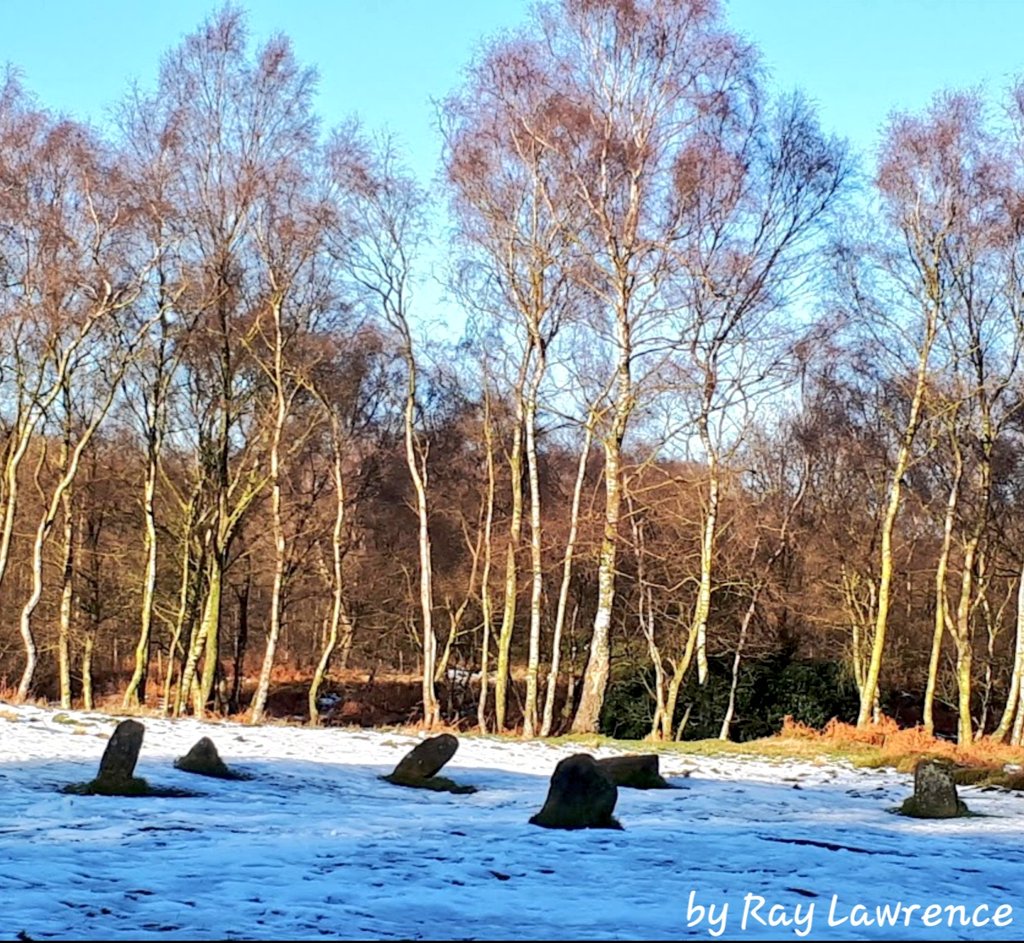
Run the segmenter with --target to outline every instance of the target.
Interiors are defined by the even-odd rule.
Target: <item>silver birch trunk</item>
[[[934,735],[934,705],[942,643],[948,621],[948,601],[946,584],[953,529],[960,488],[962,469],[959,450],[955,451],[957,459],[954,477],[947,500],[943,526],[943,538],[935,578],[935,613],[922,720],[925,733],[930,736]]]
[[[125,691],[122,702],[124,708],[144,701],[144,684],[148,671],[158,563],[158,539],[155,520],[155,492],[158,469],[155,457],[152,453],[147,463],[146,479],[144,485],[144,519],[145,523],[144,542],[146,561],[140,615],[140,630],[135,652],[135,663],[132,676]],[[186,543],[185,554],[187,560],[188,552]]]
[[[539,726],[538,703],[538,687],[542,606],[543,601],[542,526],[541,504],[536,437],[536,423],[539,389],[545,369],[545,355],[543,343],[536,337],[534,343],[536,354],[525,410],[525,431],[530,503],[531,597],[530,608],[530,620],[523,736],[529,738],[536,736]]]
[[[620,298],[616,316],[616,342],[618,354],[615,376],[615,400],[612,427],[604,439],[605,463],[604,471],[606,496],[603,532],[598,575],[598,597],[588,660],[584,675],[582,696],[571,728],[573,733],[597,733],[610,669],[610,627],[615,595],[616,558],[618,543],[618,532],[622,495],[621,468],[621,450],[629,418],[633,410],[635,393],[631,370],[632,345],[629,319],[629,300],[627,292]]]
[[[561,642],[564,629],[575,548],[578,536],[579,513],[587,463],[597,417],[596,410],[591,409],[586,423],[584,440],[577,468],[570,513],[570,524],[563,559],[562,573],[553,632],[550,666],[547,683],[540,736],[545,737],[550,736],[553,724],[554,709],[561,655]],[[567,697],[571,697],[572,691],[567,691]]]
[[[263,721],[274,662],[281,629],[282,598],[286,560],[286,544],[282,519],[281,456],[281,442],[288,410],[283,361],[283,343],[280,300],[276,300],[272,306],[274,321],[274,353],[273,378],[275,397],[275,417],[270,452],[271,517],[274,546],[274,563],[270,615],[270,623],[262,666],[251,706],[250,723],[256,725]]]
[[[62,571],[62,583],[58,631],[58,663],[60,698],[62,708],[68,709],[72,707],[70,642],[74,588],[73,584],[74,566],[74,550],[75,532],[71,488],[69,487],[62,498],[63,526]]]
[[[487,714],[489,683],[489,649],[493,620],[492,601],[490,591],[490,578],[492,563],[492,545],[495,480],[494,453],[489,394],[485,390],[483,432],[485,441],[487,484],[486,510],[484,528],[483,565],[481,579],[482,637],[481,643],[480,686],[477,709],[477,721],[481,733],[487,733]]]
[[[1004,710],[998,725],[992,735],[992,739],[998,742],[1005,742],[1012,730],[1018,713],[1022,687],[1022,680],[1021,676],[1024,671],[1024,561],[1018,574],[1017,601],[1017,611],[1015,623],[1015,634],[1014,657],[1009,690]]]
[[[506,555],[502,622],[499,631],[495,687],[495,705],[496,731],[501,732],[505,730],[507,715],[507,703],[510,668],[510,649],[515,620],[518,588],[517,553],[521,537],[523,508],[522,483],[522,463],[524,410],[522,390],[526,362],[524,358],[520,379],[515,389],[516,403],[515,417],[516,421],[509,461],[512,506]]]
[[[347,610],[344,603],[344,564],[343,541],[346,516],[345,509],[345,498],[346,492],[342,465],[341,440],[336,417],[332,414],[331,421],[333,452],[332,474],[335,491],[335,517],[332,532],[332,605],[328,632],[312,680],[308,697],[310,723],[315,726],[319,723],[318,696],[332,657],[341,637],[342,653],[345,658],[352,642],[352,628]]]
[[[877,713],[878,689],[886,636],[893,580],[893,535],[901,500],[903,480],[910,462],[912,448],[921,422],[922,409],[927,382],[928,363],[936,332],[937,308],[929,309],[925,327],[925,335],[919,355],[914,389],[907,421],[902,434],[896,460],[890,479],[889,494],[880,534],[879,573],[876,616],[871,644],[871,652],[861,696],[857,725],[863,728],[872,722]]]

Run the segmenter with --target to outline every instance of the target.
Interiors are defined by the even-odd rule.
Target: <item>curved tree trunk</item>
[[[1011,733],[1019,712],[1022,688],[1022,672],[1024,672],[1024,562],[1022,562],[1018,577],[1016,627],[1013,664],[1008,695],[1001,719],[991,738],[998,742],[1004,742]]]
[[[616,340],[617,354],[614,411],[611,428],[603,441],[605,456],[604,470],[606,502],[598,575],[598,597],[587,666],[584,673],[582,696],[571,728],[573,733],[597,733],[610,669],[610,626],[615,594],[618,533],[622,496],[621,467],[621,453],[627,425],[635,404],[635,393],[632,375],[632,341],[631,336],[628,279],[623,279],[619,286],[620,292],[616,312]]]
[[[539,389],[546,365],[544,346],[538,337],[534,339],[536,355],[525,410],[525,432],[530,503],[530,531],[531,577],[530,620],[523,735],[528,738],[536,735],[539,726],[538,697],[541,622],[543,599],[542,524],[536,429]]]
[[[507,703],[510,669],[510,650],[515,621],[518,588],[517,553],[521,537],[523,509],[522,480],[523,420],[522,386],[520,382],[516,390],[516,423],[509,460],[511,495],[512,502],[508,541],[506,548],[503,615],[499,633],[494,697],[495,704],[496,732],[505,731],[507,716]]]
[[[550,668],[548,676],[540,735],[545,738],[551,734],[561,655],[561,644],[565,621],[575,548],[577,542],[580,505],[587,464],[598,412],[592,409],[587,417],[584,440],[578,463],[571,504],[569,532],[567,537],[552,641]],[[567,698],[571,699],[572,691],[567,689]]]
[[[275,419],[270,451],[271,519],[274,548],[274,562],[270,612],[270,623],[262,666],[254,695],[251,703],[250,724],[260,724],[263,719],[277,647],[281,630],[283,585],[286,561],[286,546],[282,516],[281,457],[281,440],[287,415],[287,399],[284,387],[283,350],[280,303],[274,303],[275,342],[274,351]]]
[[[150,654],[158,559],[158,541],[155,517],[155,489],[158,470],[155,458],[151,455],[148,462],[144,490],[144,518],[145,522],[144,545],[146,560],[140,616],[140,630],[135,652],[135,662],[132,676],[123,695],[122,706],[126,707],[144,702]]]
[[[946,584],[954,521],[959,495],[963,464],[959,449],[955,448],[956,465],[954,477],[947,500],[943,529],[943,538],[935,578],[935,610],[933,632],[923,712],[923,724],[925,732],[930,736],[934,735],[934,703],[942,643],[949,618]]]

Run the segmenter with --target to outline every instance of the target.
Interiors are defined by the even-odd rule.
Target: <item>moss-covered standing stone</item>
[[[101,760],[97,777],[89,782],[73,784],[63,787],[61,791],[67,794],[91,796],[142,797],[189,797],[197,794],[182,790],[153,787],[143,778],[133,776],[144,736],[144,727],[140,722],[129,719],[118,724],[108,743]]]
[[[119,723],[110,738],[101,759],[98,773],[95,779],[87,783],[66,787],[65,791],[85,795],[136,796],[149,794],[149,786],[145,779],[133,777],[144,736],[144,725],[137,721],[128,719]]]
[[[144,737],[144,728],[143,723],[130,719],[119,722],[110,738],[101,759],[97,779],[130,780],[133,776]]]
[[[609,829],[621,829],[621,825],[613,816],[618,790],[608,773],[589,754],[575,754],[560,761],[553,772],[546,800],[541,810],[529,820],[530,824],[548,828],[567,829],[602,828]]]
[[[924,759],[916,765],[914,779],[914,794],[903,802],[900,812],[904,815],[921,818],[951,818],[970,814],[967,806],[957,795],[953,767],[948,763],[940,760]]]

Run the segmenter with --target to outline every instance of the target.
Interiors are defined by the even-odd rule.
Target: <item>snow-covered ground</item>
[[[616,811],[624,831],[552,831],[526,824],[543,803],[554,764],[579,748],[466,737],[443,774],[480,790],[469,796],[399,788],[380,780],[415,743],[417,738],[385,732],[223,724],[144,719],[146,733],[137,772],[153,785],[196,790],[202,797],[125,799],[61,794],[61,785],[91,779],[117,718],[99,714],[0,705],[0,937],[44,939],[378,939],[692,938],[697,939],[1024,939],[1024,798],[997,791],[959,790],[976,817],[938,822],[913,820],[890,813],[910,792],[911,776],[890,771],[864,771],[837,764],[716,757],[662,756],[662,772],[679,789],[647,792],[620,789]],[[228,766],[254,776],[248,781],[219,781],[177,771],[171,764],[203,735],[211,736]]]

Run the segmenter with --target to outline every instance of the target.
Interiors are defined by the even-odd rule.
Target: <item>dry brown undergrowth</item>
[[[859,759],[863,765],[880,766],[893,766],[902,771],[910,771],[921,757],[945,758],[965,770],[964,779],[974,782],[994,782],[1017,789],[1024,788],[1024,772],[1004,773],[1004,767],[1009,764],[1024,766],[1024,748],[1009,746],[986,737],[964,746],[928,735],[920,726],[902,728],[891,718],[884,716],[875,724],[862,728],[833,719],[820,731],[798,722],[787,716],[778,739],[809,741],[848,751]]]

